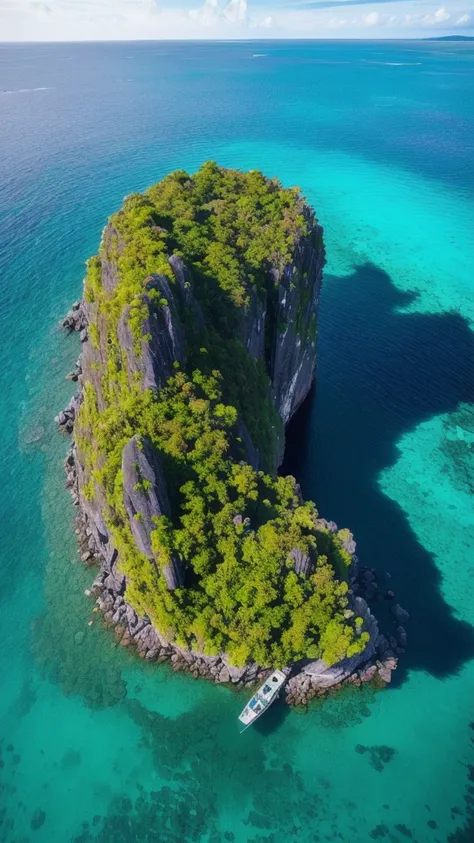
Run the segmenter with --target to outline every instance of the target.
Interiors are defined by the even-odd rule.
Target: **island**
[[[246,173],[207,162],[193,175],[178,169],[141,194],[130,194],[105,226],[98,254],[88,260],[83,295],[64,320],[64,327],[79,332],[83,350],[70,377],[80,389],[56,420],[74,438],[64,466],[78,514],[76,527],[83,563],[101,565],[90,592],[103,615],[105,625],[113,626],[121,644],[135,647],[139,655],[217,682],[251,685],[273,668],[292,668],[286,691],[289,703],[306,703],[311,697],[343,683],[376,680],[387,683],[397,663],[396,642],[383,636],[364,596],[377,593],[378,572],[358,565],[352,533],[319,516],[314,502],[304,500],[295,478],[278,474],[284,454],[285,427],[307,396],[315,377],[318,305],[325,259],[322,228],[297,188],[288,189],[254,169]],[[406,614],[396,603],[393,609],[402,623]]]
[[[470,36],[460,35],[455,34],[451,35],[432,37],[428,37],[422,40],[428,41],[449,42],[467,42],[474,41],[474,36]]]

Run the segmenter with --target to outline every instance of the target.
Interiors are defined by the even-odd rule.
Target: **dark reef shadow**
[[[348,277],[326,277],[319,321],[319,353],[316,394],[309,399],[289,426],[283,472],[296,474],[305,496],[315,499],[321,514],[353,529],[361,562],[391,572],[396,599],[411,613],[406,625],[409,639],[408,650],[394,676],[394,684],[400,684],[409,668],[426,671],[439,678],[456,673],[466,661],[474,657],[474,627],[457,619],[440,592],[441,578],[432,555],[419,542],[400,506],[382,493],[376,481],[381,471],[397,462],[399,455],[396,445],[404,434],[432,417],[456,410],[460,402],[474,402],[474,335],[463,318],[456,313],[432,314],[396,312],[417,297],[399,291],[386,273],[370,263],[359,267]],[[372,607],[382,620],[387,608],[377,601]]]

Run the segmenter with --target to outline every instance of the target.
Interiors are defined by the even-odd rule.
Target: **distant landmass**
[[[430,37],[422,40],[431,41],[474,41],[474,36],[456,35],[447,35],[449,36]]]

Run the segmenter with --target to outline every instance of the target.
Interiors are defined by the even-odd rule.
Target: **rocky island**
[[[91,591],[108,625],[114,626],[121,644],[134,646],[140,655],[216,681],[251,684],[271,668],[292,666],[292,676],[287,685],[287,701],[297,703],[346,681],[388,680],[397,662],[394,646],[402,642],[384,638],[362,594],[377,592],[377,572],[359,568],[352,534],[319,517],[315,504],[304,500],[294,477],[277,475],[283,458],[285,426],[306,398],[315,377],[317,316],[324,258],[322,228],[297,189],[286,189],[256,171],[225,170],[208,161],[192,176],[177,170],[143,193],[130,195],[105,227],[98,254],[88,261],[83,297],[63,321],[66,328],[79,331],[83,350],[71,377],[80,389],[56,421],[74,440],[66,460],[67,481],[78,509],[77,530],[83,562],[101,564]]]

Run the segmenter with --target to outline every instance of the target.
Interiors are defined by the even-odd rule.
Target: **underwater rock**
[[[395,824],[395,829],[404,836],[408,838],[413,838],[413,835],[411,831],[408,827],[403,824]]]
[[[39,425],[34,427],[33,427],[25,434],[24,439],[25,444],[33,444],[40,441],[44,436],[45,432],[45,428]]]
[[[46,812],[40,809],[36,809],[31,819],[30,825],[33,830],[37,830],[43,826],[46,819]]]
[[[400,606],[401,605],[397,603],[390,607],[390,611],[392,615],[399,624],[402,624],[409,620],[409,613],[404,609]]]

